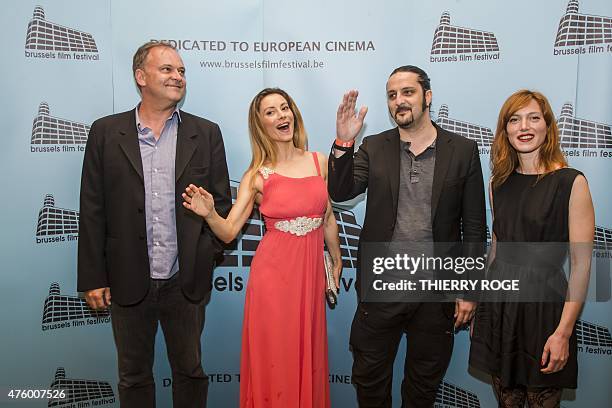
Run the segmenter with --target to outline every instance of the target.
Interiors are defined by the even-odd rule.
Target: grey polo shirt
[[[400,140],[400,174],[397,213],[397,218],[391,242],[433,242],[431,211],[432,190],[435,162],[436,140],[420,154],[416,157],[409,149],[411,144]]]

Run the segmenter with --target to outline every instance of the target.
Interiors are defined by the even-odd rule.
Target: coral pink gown
[[[316,155],[312,154],[318,175],[301,178],[293,178],[280,175],[264,167],[260,171],[264,178],[264,189],[260,210],[264,217],[267,231],[259,245],[252,263],[246,293],[243,327],[241,361],[240,408],[326,408],[330,406],[329,397],[325,293],[325,276],[323,260],[324,236],[322,223],[328,200],[326,185],[321,175]]]

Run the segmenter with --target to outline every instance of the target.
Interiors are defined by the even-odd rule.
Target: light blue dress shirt
[[[141,125],[138,105],[135,118],[137,126],[139,145],[142,159],[145,194],[145,209],[148,253],[151,279],[169,279],[179,270],[176,222],[175,193],[175,163],[178,125],[180,121],[178,106],[167,120],[161,132],[160,138],[156,140],[151,129]]]

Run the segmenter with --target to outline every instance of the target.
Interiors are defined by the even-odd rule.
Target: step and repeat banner
[[[11,406],[118,407],[116,357],[108,312],[92,313],[76,291],[76,259],[80,173],[90,124],[97,118],[133,108],[139,100],[131,69],[132,55],[139,45],[149,40],[169,41],[177,47],[186,65],[188,91],[182,109],[218,122],[223,132],[234,194],[251,157],[247,131],[247,109],[252,98],[262,87],[277,86],[286,89],[301,109],[309,136],[309,149],[327,153],[334,138],[336,109],[345,90],[359,89],[359,103],[369,107],[364,134],[377,133],[394,125],[387,112],[385,86],[389,73],[397,66],[411,64],[424,68],[432,78],[433,100],[432,118],[441,126],[478,142],[484,175],[488,181],[490,149],[498,112],[504,100],[517,89],[534,88],[548,96],[558,119],[563,148],[571,165],[585,172],[595,202],[597,247],[593,261],[600,266],[592,277],[591,294],[578,323],[579,389],[565,392],[562,407],[609,407],[612,400],[611,290],[609,260],[612,254],[612,217],[610,179],[612,163],[612,4],[609,0],[491,1],[442,0],[430,2],[404,0],[372,1],[187,0],[161,1],[4,0],[0,19],[5,69],[0,120],[4,127],[0,157],[2,249],[1,322],[1,401]],[[209,399],[210,407],[238,407],[240,341],[244,295],[252,257],[264,230],[260,214],[255,210],[236,246],[227,251],[224,263],[217,268],[203,337],[204,363],[211,380]],[[348,205],[336,206],[345,266],[338,308],[328,311],[331,398],[333,407],[356,407],[347,337],[356,303],[354,289],[356,250],[366,200],[363,196]],[[453,358],[439,391],[436,406],[464,408],[497,406],[487,376],[468,370],[469,334],[464,330],[456,335]],[[158,406],[171,406],[171,376],[160,331],[157,342],[155,368]],[[7,394],[13,389],[55,389],[67,392],[60,401],[43,398],[12,400]],[[394,406],[398,406],[405,345],[400,346],[394,378]]]

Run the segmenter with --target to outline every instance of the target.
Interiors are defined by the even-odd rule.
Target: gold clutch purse
[[[324,252],[324,260],[326,279],[326,299],[328,303],[329,307],[333,309],[337,304],[338,289],[335,283],[333,273],[333,262],[331,257],[328,252]]]

